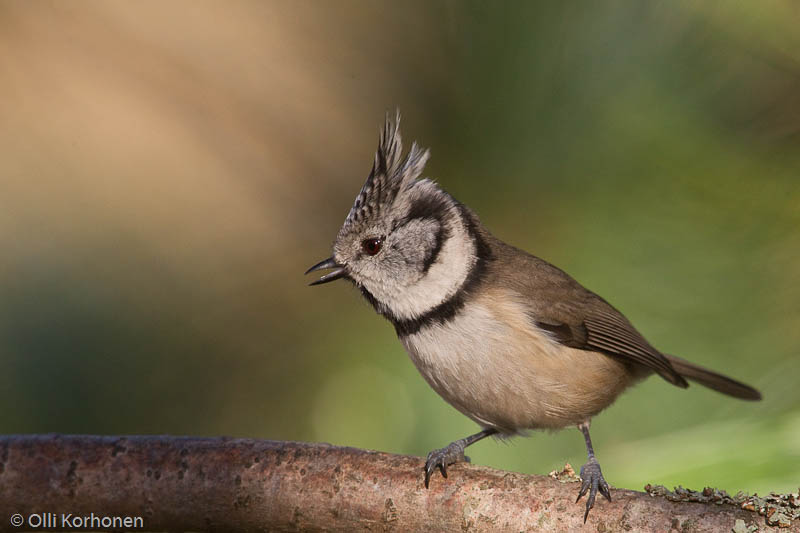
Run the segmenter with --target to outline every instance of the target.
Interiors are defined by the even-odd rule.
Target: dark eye
[[[380,252],[383,242],[381,238],[369,238],[362,241],[362,248],[368,255],[373,256]]]

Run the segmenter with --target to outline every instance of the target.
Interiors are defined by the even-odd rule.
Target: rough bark
[[[220,438],[196,438],[147,436],[125,437],[37,435],[0,437],[0,531],[33,530],[28,520],[51,512],[55,527],[38,529],[63,530],[62,515],[105,517],[142,517],[144,530],[153,531],[432,531],[703,531],[724,532],[732,530],[737,519],[765,530],[764,518],[737,505],[675,502],[640,492],[612,488],[613,503],[599,498],[584,527],[583,502],[575,504],[578,486],[545,476],[526,475],[466,464],[451,466],[448,478],[433,477],[429,491],[422,486],[422,458],[317,444]],[[21,528],[12,527],[9,518],[17,512],[27,522]],[[797,526],[782,531],[800,531]]]

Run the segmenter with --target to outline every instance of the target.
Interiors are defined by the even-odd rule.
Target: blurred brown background
[[[433,150],[427,174],[476,211],[495,234],[557,264],[621,309],[656,346],[739,377],[763,389],[765,401],[748,405],[697,387],[682,392],[655,378],[629,392],[593,424],[595,447],[612,484],[637,488],[649,482],[754,491],[795,490],[800,482],[800,37],[800,7],[794,2],[696,4],[620,2],[598,4],[438,2],[41,2],[0,1],[0,399],[0,432],[221,434],[278,439],[317,440],[419,455],[475,431],[474,425],[438,398],[417,374],[388,325],[346,284],[309,289],[301,272],[323,257],[369,170],[384,114],[401,108],[405,137]],[[576,431],[499,442],[481,442],[471,452],[473,461],[528,472],[546,472],[567,462],[583,464],[583,442]]]

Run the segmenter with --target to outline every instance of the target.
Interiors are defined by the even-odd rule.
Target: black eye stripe
[[[434,246],[428,253],[425,258],[423,266],[423,272],[427,273],[430,268],[436,261],[442,248],[443,243],[449,236],[449,231],[447,227],[439,221],[436,233]]]
[[[443,225],[443,221],[450,206],[445,199],[434,196],[427,196],[417,199],[413,202],[407,214],[393,223],[392,227],[392,231],[406,225],[414,220],[420,219],[422,220],[429,219],[438,221],[440,225]]]
[[[429,218],[438,219],[442,217],[447,210],[448,206],[444,198],[440,198],[436,196],[429,195],[418,199],[413,202],[406,217],[407,219],[424,218]]]

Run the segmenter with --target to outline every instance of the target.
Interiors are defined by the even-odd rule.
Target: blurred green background
[[[763,403],[738,402],[696,386],[683,392],[654,377],[629,392],[593,422],[593,439],[606,476],[614,485],[641,489],[645,482],[763,492],[795,490],[800,483],[800,7],[794,2],[630,2],[595,3],[373,2],[0,2],[0,404],[1,433],[190,434],[318,441],[420,455],[478,429],[428,389],[386,323],[345,282],[312,289],[302,271],[324,257],[369,169],[384,114],[401,108],[405,137],[433,150],[426,174],[475,210],[494,234],[558,265],[622,310],[655,346],[747,381],[764,391]],[[474,462],[536,474],[585,460],[583,440],[576,429],[505,442],[483,441],[469,450]]]

